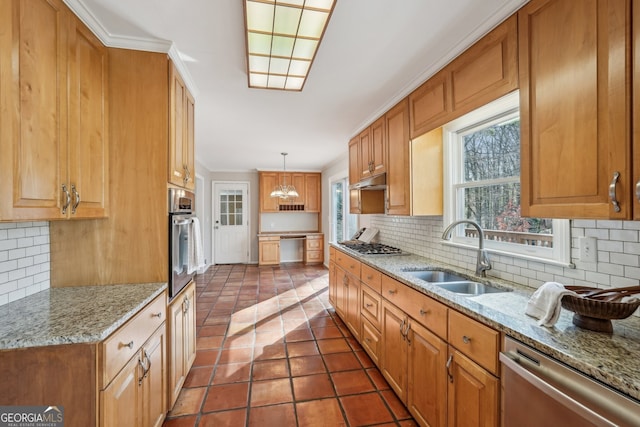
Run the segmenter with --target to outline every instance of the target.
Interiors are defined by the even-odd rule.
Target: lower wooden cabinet
[[[324,240],[323,235],[306,235],[303,251],[303,258],[305,264],[311,264],[322,263],[324,260]]]
[[[259,265],[276,265],[280,263],[280,236],[262,236],[258,238],[259,252]]]
[[[158,427],[162,426],[167,410],[166,401],[166,394],[162,392],[166,387],[166,339],[165,323],[149,339],[141,348],[136,356],[132,358],[105,389],[100,392],[100,425],[105,427],[112,426],[121,426]]]
[[[357,340],[360,336],[360,301],[359,297],[360,289],[360,282],[359,277],[345,271],[342,267],[336,266],[336,310],[352,333]]]
[[[384,300],[382,305],[381,350],[381,364],[380,369],[384,377],[400,399],[404,402],[406,401],[408,378],[408,373],[407,358],[408,348],[404,334],[404,330],[408,318],[403,311]]]
[[[168,406],[170,410],[173,407],[196,356],[196,331],[195,318],[196,296],[195,292],[196,288],[194,280],[182,292],[177,295],[169,305],[169,322],[168,329],[169,333],[168,356],[169,385],[168,388]]]
[[[448,409],[447,413],[449,426],[467,426],[494,427],[499,425],[499,395],[500,383],[498,379],[457,350],[450,348],[449,354],[448,373],[449,378],[447,391],[448,403]]]

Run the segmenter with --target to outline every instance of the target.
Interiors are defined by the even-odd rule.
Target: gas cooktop
[[[368,243],[353,241],[343,241],[345,242],[340,242],[340,244],[352,250],[364,255],[399,255],[403,254],[402,250],[391,246],[379,243]]]

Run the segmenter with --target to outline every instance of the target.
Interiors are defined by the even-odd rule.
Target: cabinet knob
[[[392,295],[396,294],[398,291],[396,290],[388,290],[388,293]]]
[[[373,307],[373,304],[372,303],[368,303],[364,305],[368,308]]]
[[[161,318],[162,316],[162,312],[160,312],[152,314],[152,318],[153,317]]]
[[[428,312],[428,310],[420,309],[419,313],[420,313],[421,316],[425,316]]]
[[[466,344],[469,344],[471,342],[471,338],[465,335],[462,337],[462,341]]]
[[[128,347],[129,349],[133,349],[134,343],[133,339],[132,341],[129,341],[131,342],[124,344],[126,343],[121,343],[120,346],[123,347]]]

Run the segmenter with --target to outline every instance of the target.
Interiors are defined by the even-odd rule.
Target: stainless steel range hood
[[[350,186],[350,189],[371,190],[382,190],[386,189],[386,173],[380,174],[363,179],[357,183]]]

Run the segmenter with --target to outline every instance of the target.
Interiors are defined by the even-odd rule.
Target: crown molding
[[[120,35],[109,32],[96,15],[86,6],[82,0],[62,0],[71,10],[95,35],[106,46],[112,48],[118,48],[163,53],[168,54],[181,76],[195,100],[198,94],[197,86],[180,55],[179,51],[175,43],[168,40]]]

